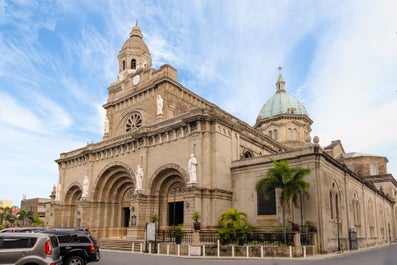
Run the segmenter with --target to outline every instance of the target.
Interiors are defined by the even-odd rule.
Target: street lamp
[[[340,240],[339,227],[339,216],[336,217],[337,225],[337,234],[338,248],[339,253],[341,250]]]

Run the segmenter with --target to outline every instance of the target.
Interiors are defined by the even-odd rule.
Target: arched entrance
[[[98,229],[99,228],[106,231],[105,237],[114,236],[125,236],[126,233],[125,228],[129,226],[130,220],[130,213],[131,199],[135,186],[134,179],[135,179],[133,170],[127,165],[123,164],[124,165],[113,165],[103,171],[97,181],[94,193],[94,200],[98,205],[96,215],[102,217],[97,220]]]
[[[78,210],[78,203],[80,200],[82,196],[82,191],[78,185],[76,184],[77,185],[72,185],[67,191],[65,195],[65,210],[63,211],[63,215],[61,227],[80,227],[81,225],[81,218],[80,213]]]
[[[184,222],[184,189],[185,185],[186,184],[181,181],[176,181],[168,188],[167,197],[166,195],[167,200],[168,216],[168,226],[174,226],[185,223]]]
[[[185,189],[187,181],[187,174],[182,168],[174,164],[168,164],[159,169],[155,174],[156,175],[151,186],[151,194],[157,197],[154,203],[157,208],[158,218],[159,216],[158,225],[158,230],[166,229],[184,223],[185,219],[185,195],[186,197]]]

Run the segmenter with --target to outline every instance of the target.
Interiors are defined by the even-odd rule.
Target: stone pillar
[[[301,242],[300,233],[295,233],[293,236],[293,240],[295,248],[295,255],[298,256],[302,256],[302,251]]]
[[[190,255],[193,256],[201,256],[200,236],[199,231],[194,231],[193,234],[193,244],[194,245],[190,246]]]
[[[194,231],[193,234],[193,246],[199,246],[200,244],[200,235],[198,231]]]
[[[317,254],[318,252],[318,246],[317,237],[317,233],[314,233],[310,236],[312,236],[312,240],[313,250],[314,253],[312,254]]]

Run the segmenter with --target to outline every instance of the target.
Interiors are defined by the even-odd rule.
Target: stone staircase
[[[100,239],[99,244],[101,249],[108,250],[126,251],[131,252],[140,252],[142,251],[142,247],[144,247],[144,242],[128,240],[129,239],[117,239],[105,238],[101,240]]]

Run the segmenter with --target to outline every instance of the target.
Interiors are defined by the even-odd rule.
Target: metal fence
[[[247,245],[294,245],[293,237],[295,233],[271,232],[259,232],[255,231],[257,232],[252,232],[240,234],[234,234],[234,237],[239,238],[243,238],[237,243]],[[172,230],[161,230],[156,232],[156,241],[159,243],[178,243],[175,236],[173,235]],[[215,231],[200,231],[200,244],[216,244],[218,239],[220,239],[219,234]],[[312,232],[304,232],[300,234],[301,245],[312,245]],[[181,243],[184,244],[193,244],[193,231],[185,231],[182,236]]]

